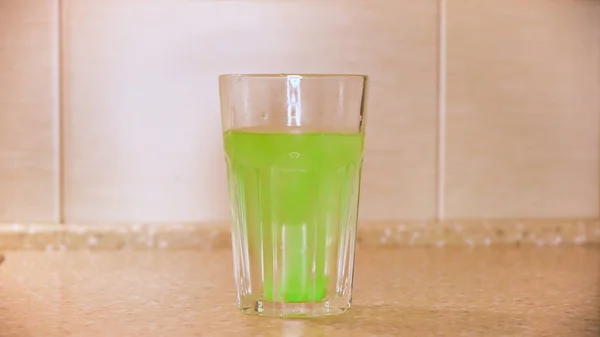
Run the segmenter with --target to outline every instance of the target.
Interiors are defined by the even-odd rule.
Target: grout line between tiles
[[[439,16],[438,21],[439,27],[438,36],[439,34],[438,49],[438,96],[437,155],[437,208],[436,212],[438,221],[445,219],[445,199],[446,177],[446,114],[447,84],[446,80],[447,64],[447,0],[439,0]]]
[[[64,17],[63,8],[63,0],[57,0],[57,23],[58,57],[56,66],[58,82],[58,121],[57,129],[58,163],[58,206],[59,224],[65,224],[65,191],[64,166],[65,161],[64,156],[64,122],[63,118],[64,106],[64,81],[63,77],[64,59],[64,42],[63,21]]]
[[[58,132],[59,154],[59,204],[59,224],[61,228],[59,248],[61,250],[65,249],[67,242],[67,236],[65,222],[65,178],[64,169],[65,165],[64,150],[64,86],[64,80],[63,76],[64,72],[64,26],[63,22],[64,18],[64,0],[57,0],[57,14],[58,60],[57,65],[59,98],[58,99]],[[61,268],[58,279],[59,285],[59,296],[63,304],[67,298],[64,273],[63,266]],[[64,316],[63,306],[60,306],[60,314]]]
[[[598,116],[600,116],[600,67],[596,70],[598,71],[596,81],[597,79],[597,88],[598,90],[596,96],[596,102],[598,105]],[[600,217],[600,185],[598,185],[597,196],[597,200],[598,204],[597,206],[596,217]],[[598,138],[598,146],[600,150],[600,122],[597,126],[598,128],[597,134]],[[597,65],[600,65],[600,47],[596,50],[598,51],[597,56]],[[600,155],[598,161],[598,171],[597,173],[600,181]],[[597,38],[600,37],[600,29],[597,29]],[[598,11],[600,12],[600,7]],[[597,4],[600,5],[600,2]]]
[[[62,196],[61,187],[62,183],[61,174],[61,110],[60,57],[60,0],[56,0],[54,10],[54,23],[52,40],[57,45],[52,57],[52,62],[53,92],[55,100],[53,112],[53,129],[54,131],[52,140],[54,152],[53,168],[54,180],[53,216],[54,220],[62,221],[61,212],[61,202]]]

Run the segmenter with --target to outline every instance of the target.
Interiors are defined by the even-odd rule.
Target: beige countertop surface
[[[358,249],[353,308],[347,314],[320,319],[290,320],[245,316],[236,310],[230,251],[223,249],[208,251],[96,251],[62,252],[8,251],[4,262],[0,267],[0,337],[107,336],[376,336],[578,336],[600,336],[600,246],[532,247],[494,247],[460,248],[455,247],[365,248]]]

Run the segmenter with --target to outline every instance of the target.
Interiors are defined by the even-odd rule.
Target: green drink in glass
[[[351,298],[360,179],[364,142],[362,111],[365,77],[355,75],[227,75],[220,78],[225,153],[227,161],[232,219],[232,243],[234,254],[234,266],[239,308],[247,313],[271,316],[319,316],[344,312],[350,307]]]

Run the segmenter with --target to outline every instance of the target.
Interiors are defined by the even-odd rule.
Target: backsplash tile
[[[600,92],[600,1],[505,0],[482,5],[478,0],[448,0],[447,54],[447,163],[446,214],[448,218],[546,218],[599,217]]]
[[[58,163],[59,159],[58,138],[58,35],[57,0],[2,0],[0,4],[0,222],[36,221],[41,222],[58,222]]]
[[[217,76],[222,73],[364,73],[370,76],[370,100],[368,113],[367,152],[363,183],[362,216],[366,218],[435,218],[436,68],[437,46],[437,0],[283,1],[172,1],[96,0],[86,1],[64,0],[65,91],[65,209],[67,222],[110,221],[201,221],[228,218],[228,212],[217,86]]]

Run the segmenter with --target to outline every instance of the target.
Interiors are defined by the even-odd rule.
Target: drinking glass
[[[219,85],[223,135],[227,166],[231,214],[233,258],[238,307],[245,313],[267,316],[292,317],[298,316],[311,317],[342,313],[350,307],[352,295],[359,191],[364,142],[364,100],[367,77],[361,75],[268,74],[249,74],[245,75],[220,75]]]

